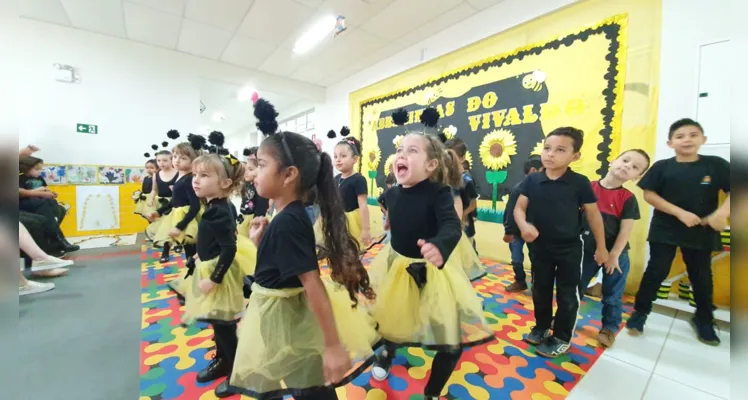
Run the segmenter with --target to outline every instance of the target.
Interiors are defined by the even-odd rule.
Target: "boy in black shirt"
[[[529,245],[533,276],[533,301],[535,309],[536,325],[524,340],[536,346],[536,352],[543,356],[554,358],[568,352],[575,327],[580,302],[578,290],[580,279],[583,250],[582,231],[582,209],[597,242],[595,259],[599,266],[608,260],[603,223],[589,180],[583,175],[574,172],[569,169],[569,163],[579,159],[583,140],[583,131],[572,127],[562,127],[551,132],[546,138],[541,158],[545,170],[525,177],[514,211],[515,219],[523,240]],[[556,285],[557,312],[555,318],[553,336],[549,333],[553,316],[553,294],[554,280]]]
[[[649,233],[650,258],[638,291],[633,314],[626,325],[631,334],[641,334],[660,285],[667,277],[678,247],[680,247],[692,287],[696,306],[696,315],[691,321],[700,341],[715,346],[721,343],[714,330],[713,317],[713,286],[711,266],[711,252],[720,249],[719,232],[726,228],[730,212],[729,196],[722,206],[718,207],[719,191],[730,193],[730,163],[720,157],[699,155],[698,151],[706,140],[701,124],[690,119],[681,119],[672,124],[669,131],[668,146],[674,149],[676,154],[673,158],[657,161],[638,184],[644,191],[644,199],[655,208]]]
[[[504,242],[509,244],[512,265],[516,280],[506,287],[505,290],[511,293],[524,291],[528,289],[524,267],[524,249],[525,243],[522,239],[519,231],[514,220],[513,211],[518,197],[520,193],[523,180],[516,184],[510,192],[504,212],[503,219],[503,223],[505,231]],[[524,165],[524,171],[526,176],[542,170],[542,162],[540,157],[534,156],[528,159]]]

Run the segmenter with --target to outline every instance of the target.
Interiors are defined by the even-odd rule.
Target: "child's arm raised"
[[[306,292],[310,308],[314,314],[322,330],[325,350],[323,356],[324,376],[327,384],[337,383],[343,379],[348,371],[351,367],[351,361],[346,351],[340,342],[335,322],[329,297],[322,281],[318,270],[313,270],[302,274],[298,276]]]

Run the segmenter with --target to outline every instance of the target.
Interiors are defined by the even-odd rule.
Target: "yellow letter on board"
[[[468,98],[467,103],[467,112],[469,113],[478,110],[481,104],[481,100],[480,97],[475,96],[473,97]]]
[[[483,97],[482,104],[485,109],[490,109],[494,107],[497,101],[497,96],[495,92],[487,92]]]
[[[454,101],[449,101],[446,105],[445,113],[447,117],[448,117],[454,114],[455,108],[455,101],[453,100]]]
[[[504,125],[506,126],[513,125],[518,125],[522,124],[522,121],[519,115],[517,108],[513,107],[508,110],[508,114]]]
[[[480,113],[476,115],[472,115],[468,117],[471,130],[472,131],[476,131],[480,122],[481,118],[481,117]]]
[[[523,122],[524,124],[533,123],[537,121],[539,116],[533,112],[534,105],[530,104],[523,106]]]

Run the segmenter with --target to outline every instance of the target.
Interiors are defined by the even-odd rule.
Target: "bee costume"
[[[172,194],[172,188],[175,184],[178,178],[178,173],[175,173],[173,177],[168,181],[162,180],[161,175],[162,171],[158,171],[155,175],[156,191],[156,195],[154,196],[153,211],[159,212],[159,208],[168,207],[171,202]],[[161,226],[164,220],[162,217],[149,224],[146,230],[145,234],[147,238],[153,241]],[[148,214],[142,213],[145,215],[150,215]]]
[[[153,176],[148,176],[143,179],[141,190],[134,193],[133,198],[135,202],[135,209],[134,213],[143,217],[147,219],[148,216],[157,209],[155,200],[153,206],[147,206],[147,199],[148,195],[152,192],[153,186]]]
[[[242,198],[239,218],[237,220],[238,225],[237,228],[238,234],[247,238],[249,237],[249,231],[251,222],[254,217],[265,216],[268,210],[269,204],[269,200],[258,195],[255,186],[251,183],[246,182],[242,191]]]

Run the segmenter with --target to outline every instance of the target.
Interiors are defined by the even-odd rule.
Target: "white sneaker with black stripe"
[[[570,343],[562,341],[554,336],[551,336],[545,341],[539,345],[535,349],[537,354],[546,357],[551,358],[555,358],[564,354],[568,353],[570,350]]]

